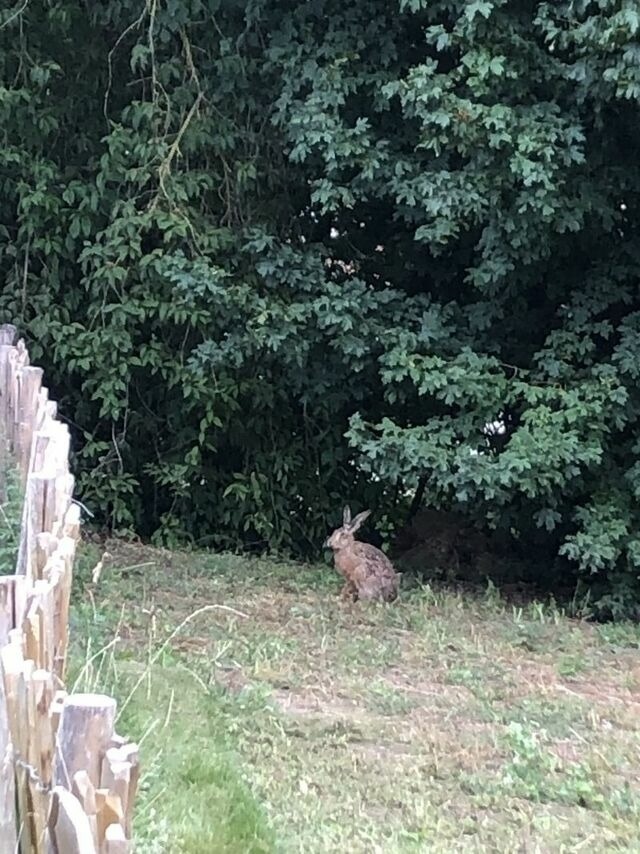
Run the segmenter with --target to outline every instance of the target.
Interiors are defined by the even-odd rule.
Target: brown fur
[[[342,574],[346,582],[342,591],[342,596],[357,600],[375,600],[392,601],[397,597],[399,578],[392,563],[382,551],[369,544],[356,541],[354,535],[371,512],[359,513],[352,522],[349,508],[345,506],[342,527],[334,531],[325,544],[333,550],[336,569]]]

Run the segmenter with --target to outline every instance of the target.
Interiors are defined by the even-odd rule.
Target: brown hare
[[[392,601],[397,597],[399,580],[399,576],[391,562],[382,551],[369,544],[356,541],[354,535],[371,513],[367,511],[360,513],[352,520],[349,507],[345,507],[343,513],[343,526],[332,533],[326,542],[326,546],[332,549],[336,568],[346,580],[341,596],[355,600],[380,600],[388,602]]]

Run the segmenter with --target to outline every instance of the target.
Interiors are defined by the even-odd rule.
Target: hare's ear
[[[351,513],[350,508],[348,505],[343,508],[343,526],[347,527],[351,521]]]
[[[358,514],[349,525],[350,531],[353,532],[357,531],[362,525],[367,518],[371,515],[372,510],[367,510]]]

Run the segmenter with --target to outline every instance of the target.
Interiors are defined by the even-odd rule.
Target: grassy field
[[[111,543],[99,584],[90,583],[90,571],[101,552],[85,546],[78,568],[72,629],[75,640],[72,680],[81,688],[99,687],[115,693],[121,705],[119,731],[142,741],[144,777],[137,814],[138,851],[201,854],[277,852],[571,852],[640,851],[640,628],[628,625],[591,626],[568,620],[550,606],[505,603],[492,588],[479,598],[428,588],[408,589],[394,606],[354,606],[338,600],[339,579],[329,570],[223,556],[167,552]]]

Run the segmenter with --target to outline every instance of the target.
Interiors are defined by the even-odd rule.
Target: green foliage
[[[15,573],[19,547],[24,496],[19,472],[7,452],[1,452],[0,457],[0,576]]]
[[[89,9],[59,0],[16,5],[0,17],[0,275],[0,311],[28,334],[33,359],[41,363],[73,426],[82,497],[103,523],[169,542],[186,539],[217,547],[271,548],[306,556],[317,551],[344,498],[398,522],[421,481],[429,504],[455,509],[501,531],[523,554],[553,566],[557,580],[580,576],[592,611],[617,615],[634,611],[640,587],[640,446],[638,442],[640,323],[637,217],[640,171],[633,144],[639,118],[638,14],[628,2],[519,2],[512,0],[375,2],[286,4],[258,0],[242,6],[217,0],[141,4],[111,0]]]
[[[506,741],[511,753],[510,760],[503,769],[499,785],[510,794],[538,801],[556,800],[566,803],[573,803],[593,809],[602,806],[604,801],[593,782],[589,769],[582,764],[572,763],[562,770],[560,761],[544,747],[546,733],[536,731],[535,726],[528,726],[519,722],[512,722],[507,729]],[[561,777],[556,776],[560,770],[564,771]]]
[[[538,802],[555,802],[566,805],[574,805],[591,810],[610,811],[616,818],[638,815],[638,803],[627,782],[603,792],[598,784],[596,775],[586,762],[562,762],[549,747],[549,735],[543,730],[539,730],[534,722],[512,721],[507,728],[505,742],[510,754],[509,760],[505,763],[497,780],[488,786],[507,797],[517,797]]]

